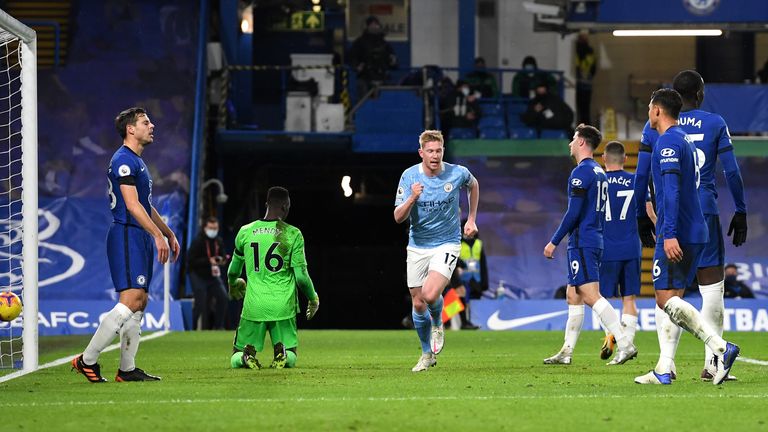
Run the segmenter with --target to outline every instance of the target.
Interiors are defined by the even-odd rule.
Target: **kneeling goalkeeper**
[[[304,250],[304,239],[299,229],[284,222],[290,208],[289,192],[283,187],[271,187],[267,194],[267,209],[264,217],[241,227],[236,237],[233,258],[228,270],[228,281],[230,296],[235,299],[245,298],[240,321],[235,336],[231,367],[257,369],[262,368],[255,355],[264,349],[265,336],[268,331],[275,351],[270,368],[295,367],[298,342],[296,316],[300,310],[296,290],[297,286],[309,300],[306,315],[311,320],[319,308],[319,299],[308,273]],[[247,282],[239,278],[245,263]]]

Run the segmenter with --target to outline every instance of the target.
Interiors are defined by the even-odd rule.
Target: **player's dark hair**
[[[606,156],[607,161],[613,163],[621,163],[624,161],[625,153],[625,148],[622,142],[616,141],[611,141],[606,144],[604,152]]]
[[[684,100],[693,101],[698,101],[698,93],[703,89],[703,80],[700,74],[693,70],[685,70],[678,73],[673,80],[673,87],[675,91],[677,91]]]
[[[577,135],[585,140],[589,144],[593,151],[596,150],[602,140],[602,135],[600,131],[596,128],[594,126],[588,125],[582,123],[577,126],[575,131]]]
[[[119,113],[115,119],[115,127],[121,138],[125,139],[127,135],[126,128],[129,125],[135,125],[139,115],[144,114],[146,115],[146,111],[142,108],[138,107],[133,107],[125,110]]]
[[[206,225],[210,223],[217,223],[219,222],[217,218],[214,216],[210,216],[205,219],[205,224],[203,225]]]
[[[274,186],[269,189],[267,193],[267,204],[271,206],[280,206],[288,203],[290,198],[289,193],[287,189],[279,186]]]
[[[737,269],[737,267],[736,265],[732,263],[729,263],[724,266],[724,269],[732,268]]]
[[[682,107],[682,99],[679,93],[675,90],[666,88],[662,88],[653,92],[650,104],[660,106],[665,111],[667,115],[677,120]]]

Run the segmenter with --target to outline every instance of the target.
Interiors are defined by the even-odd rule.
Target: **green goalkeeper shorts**
[[[280,341],[286,349],[295,348],[298,346],[298,341],[296,316],[288,319],[277,321],[252,321],[242,318],[236,332],[234,345],[237,350],[242,351],[246,345],[253,345],[257,352],[263,352],[265,337],[268,330],[273,346]]]

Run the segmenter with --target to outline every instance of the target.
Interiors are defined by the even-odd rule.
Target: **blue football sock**
[[[412,316],[415,328],[417,332],[422,348],[422,353],[431,352],[430,342],[431,334],[431,320],[429,314],[425,310],[422,314],[413,309],[412,312]]]
[[[440,326],[442,323],[442,316],[444,301],[441,295],[433,304],[429,304],[428,308],[431,318],[431,326]]]

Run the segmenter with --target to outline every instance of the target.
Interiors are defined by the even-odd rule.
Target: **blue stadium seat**
[[[537,137],[536,130],[532,128],[523,126],[521,127],[514,127],[510,126],[509,131],[509,137],[512,139],[536,139]]]
[[[504,107],[500,104],[496,102],[485,102],[481,101],[480,105],[483,116],[498,116],[503,117],[505,112]]]
[[[487,116],[483,114],[480,119],[477,127],[481,129],[486,128],[499,128],[503,129],[505,126],[504,118],[501,116]]]
[[[540,138],[545,139],[567,139],[569,138],[566,131],[561,130],[545,129],[541,130]]]
[[[529,103],[528,99],[524,98],[511,98],[506,101],[506,110],[508,114],[514,113],[519,114],[525,112]]]
[[[476,129],[472,128],[451,128],[449,135],[449,139],[473,139],[477,138],[477,133]]]
[[[506,129],[502,128],[490,127],[485,128],[481,128],[479,136],[482,139],[507,139],[507,134]]]
[[[525,127],[525,125],[520,118],[520,113],[514,112],[507,112],[507,122],[510,128],[511,127]]]

